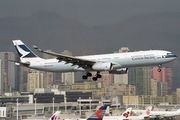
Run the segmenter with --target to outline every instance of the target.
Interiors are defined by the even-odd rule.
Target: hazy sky
[[[106,23],[119,21],[126,18],[137,14],[152,13],[173,12],[180,12],[180,0],[0,0],[0,17],[11,16],[28,16],[40,10],[49,10],[54,11],[65,17],[80,21],[81,22],[87,25],[91,26]]]

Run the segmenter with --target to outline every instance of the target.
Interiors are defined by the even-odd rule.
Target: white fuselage
[[[180,111],[151,111],[150,114],[150,116],[156,116],[169,117],[179,116],[180,115]]]
[[[92,60],[98,62],[105,62],[112,63],[113,65],[113,70],[119,69],[122,68],[134,67],[143,66],[152,66],[164,64],[174,60],[177,56],[176,56],[172,54],[172,58],[171,56],[167,57],[166,58],[167,54],[171,54],[172,53],[168,51],[158,50],[151,50],[147,51],[143,51],[133,52],[121,53],[107,54],[97,55],[81,56],[73,57],[75,58],[79,58],[85,60]],[[38,58],[30,61],[30,66],[28,67],[35,69],[46,71],[57,72],[66,72],[81,71],[85,71],[85,70],[77,65],[72,65],[71,63],[67,63],[64,61],[59,62],[57,59],[44,59]],[[26,61],[25,59],[24,57],[24,61]]]

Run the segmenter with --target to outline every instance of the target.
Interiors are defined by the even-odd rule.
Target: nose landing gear
[[[157,71],[160,72],[161,72],[161,70],[162,66],[160,65],[158,65],[158,67]]]

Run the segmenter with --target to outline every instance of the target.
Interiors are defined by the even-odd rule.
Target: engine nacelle
[[[93,70],[98,71],[108,71],[112,70],[113,66],[112,68],[112,63],[108,63],[98,62],[96,63],[92,66],[92,68]]]
[[[110,74],[126,74],[128,70],[128,68],[122,68],[120,69],[109,71]]]

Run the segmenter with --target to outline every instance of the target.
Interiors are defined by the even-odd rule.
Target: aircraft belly
[[[42,70],[42,71],[57,72],[71,72],[78,71],[82,71],[85,69],[79,68],[77,67],[79,66],[73,66],[70,64],[59,63],[57,64],[51,64],[45,65],[47,64],[35,66],[30,66],[30,68],[35,69]]]
[[[126,67],[130,67],[145,66],[150,66],[162,64],[170,62],[170,60],[166,59],[152,59],[148,60],[144,59],[132,60],[134,59],[129,59],[123,58],[125,59],[122,59],[115,63],[118,63],[119,65],[120,66],[116,65],[115,64],[115,68],[113,65],[113,68],[118,69],[118,67],[122,68]]]

